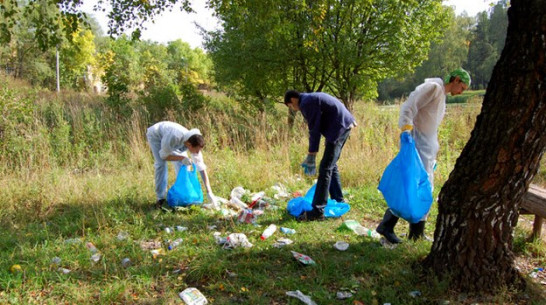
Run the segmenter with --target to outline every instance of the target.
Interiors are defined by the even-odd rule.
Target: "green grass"
[[[0,304],[181,304],[178,293],[189,287],[196,287],[214,304],[302,304],[297,300],[285,295],[286,291],[301,290],[319,304],[352,304],[355,300],[368,304],[438,304],[449,299],[451,305],[484,300],[478,296],[461,296],[450,291],[447,283],[423,275],[418,265],[430,250],[431,242],[406,242],[392,250],[383,248],[377,240],[337,230],[344,219],[353,219],[370,228],[376,228],[387,205],[376,188],[382,171],[398,150],[397,107],[378,107],[372,103],[358,103],[354,113],[359,123],[344,148],[339,164],[351,210],[343,218],[315,223],[299,223],[285,212],[287,200],[278,201],[278,210],[269,210],[257,220],[258,226],[243,224],[199,208],[167,214],[151,208],[155,196],[153,192],[153,161],[144,137],[147,122],[144,113],[134,113],[131,118],[118,119],[96,100],[82,101],[33,100],[30,96],[23,105],[32,111],[18,112],[15,107],[0,123],[13,136],[0,139],[0,262]],[[305,156],[307,145],[305,126],[299,114],[293,131],[285,126],[285,107],[267,116],[246,116],[235,109],[217,112],[211,110],[199,117],[169,117],[189,127],[198,127],[211,139],[204,152],[215,195],[227,198],[234,187],[241,186],[253,192],[264,191],[271,196],[273,192],[270,187],[280,182],[292,192],[305,192],[313,183],[311,178],[303,177],[299,164]],[[435,196],[447,179],[472,129],[479,107],[449,106],[439,134],[441,148],[435,178]],[[546,252],[544,244],[524,242],[531,229],[519,225],[514,236],[514,250],[518,259],[536,267],[546,265]],[[530,290],[522,294],[506,291],[484,301],[493,304],[540,304],[543,288],[530,285]],[[282,235],[279,231],[263,242],[258,237],[269,223],[296,229],[297,234],[287,236],[295,243],[280,249],[271,246]],[[216,244],[213,234],[216,230],[225,238],[229,233],[245,233],[254,247],[227,250]],[[165,255],[154,258],[149,250],[143,250],[140,245],[144,241],[162,242]],[[292,257],[290,250],[309,255],[318,263],[314,266],[302,266]],[[433,237],[437,207],[434,203],[425,232]],[[84,245],[92,242],[103,256],[96,264],[90,260],[91,253]],[[333,243],[346,240],[351,246],[344,253],[334,250]],[[171,251],[166,250],[167,241],[183,237],[183,244]],[[354,296],[347,300],[335,300],[336,291],[354,291]],[[164,227],[187,226],[189,231],[166,234]],[[14,93],[10,91],[0,98],[9,111]],[[401,220],[395,229],[400,236],[408,231],[408,224]],[[546,176],[543,165],[534,181],[542,185]],[[129,258],[133,264],[125,269],[121,264],[122,258]],[[14,263],[21,266],[22,272],[9,272]],[[219,99],[214,99],[217,108],[228,107]],[[126,232],[129,237],[121,241],[117,237],[120,232]],[[422,295],[416,299],[408,294],[418,290]],[[58,271],[59,266],[72,270],[67,274]],[[59,265],[51,264],[54,257],[62,258]],[[80,243],[66,243],[75,237]]]

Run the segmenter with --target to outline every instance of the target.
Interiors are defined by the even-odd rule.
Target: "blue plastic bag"
[[[287,205],[287,209],[289,213],[293,216],[298,217],[304,212],[312,210],[312,203],[316,188],[316,184],[314,184],[307,192],[304,197],[300,197],[294,198],[289,201]],[[324,210],[324,217],[340,217],[351,209],[348,203],[338,202],[332,199],[328,199],[327,204]]]
[[[198,205],[203,203],[203,195],[200,183],[197,176],[197,171],[194,163],[193,170],[189,171],[187,166],[181,166],[176,180],[173,186],[168,190],[167,197],[167,202],[170,207],[185,206],[194,205]]]
[[[388,206],[394,214],[406,220],[411,223],[417,223],[427,214],[432,204],[432,194],[431,185],[428,178],[428,174],[424,168],[413,139],[409,132],[403,132],[401,135],[401,144],[400,151],[397,155],[386,168],[383,174],[380,182],[378,188],[382,193],[386,201]]]

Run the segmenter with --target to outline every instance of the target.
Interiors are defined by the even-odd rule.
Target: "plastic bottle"
[[[271,236],[277,229],[276,225],[275,224],[271,224],[265,229],[260,238],[262,239],[260,240],[264,240]]]
[[[296,233],[295,229],[288,228],[284,227],[281,227],[280,230],[282,233],[287,234],[294,234]]]
[[[168,247],[169,250],[171,250],[175,248],[181,244],[183,240],[182,238],[177,238],[177,239],[170,243]]]

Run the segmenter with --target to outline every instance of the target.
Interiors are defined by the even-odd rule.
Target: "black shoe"
[[[325,219],[325,217],[323,213],[319,211],[315,210],[310,210],[312,211],[307,211],[302,213],[297,219],[298,222],[307,221],[324,221]]]
[[[154,207],[158,209],[162,209],[163,206],[167,204],[166,199],[159,199],[159,201],[158,199],[154,205]]]
[[[386,240],[390,242],[392,244],[397,244],[402,242],[402,240],[398,238],[394,232],[394,228],[399,219],[398,217],[393,214],[392,213],[390,209],[387,209],[387,210],[384,215],[383,219],[376,229],[377,230],[375,231],[384,236]]]
[[[426,221],[420,221],[420,222],[413,224],[410,223],[410,229],[408,237],[408,239],[415,241],[422,239],[429,241],[432,240],[424,234],[425,222]]]

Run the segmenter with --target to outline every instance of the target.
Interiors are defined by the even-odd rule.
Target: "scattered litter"
[[[180,226],[176,226],[176,230],[179,231],[187,231],[188,229],[188,227]]]
[[[409,295],[415,298],[418,297],[419,297],[421,296],[421,292],[419,291],[412,291],[408,293],[410,294]]]
[[[287,190],[285,186],[280,183],[277,183],[271,187],[276,193],[275,193],[273,197],[278,200],[290,197],[290,195]]]
[[[265,207],[265,206],[267,203],[261,199],[264,197],[265,193],[265,192],[261,191],[263,192],[259,192],[252,195],[250,204],[248,205],[250,209],[251,208],[260,207],[260,206]]]
[[[163,248],[157,248],[159,249],[155,249],[151,250],[151,253],[154,259],[155,259],[160,256],[163,255],[164,255],[165,252],[164,252]]]
[[[147,250],[151,250],[163,247],[160,241],[153,240],[149,240],[151,241],[141,241],[140,244],[141,249],[146,251]]]
[[[129,234],[127,232],[123,231],[121,232],[119,232],[117,236],[117,239],[120,241],[122,241],[128,238]]]
[[[207,226],[207,227],[209,230],[213,230],[217,229],[217,225],[209,225],[211,226]]]
[[[215,238],[217,244],[222,245],[226,244],[227,242],[227,238],[221,237],[221,233],[219,232],[214,232],[213,235]]]
[[[346,291],[338,291],[336,294],[337,299],[339,299],[341,300],[350,298],[354,295],[350,292]]]
[[[121,265],[123,268],[127,268],[131,266],[131,260],[129,258],[125,258],[121,260]]]
[[[60,272],[64,273],[62,274],[67,274],[71,272],[71,270],[66,268],[59,267],[57,270]]]
[[[208,304],[208,302],[204,295],[197,289],[192,287],[193,288],[188,288],[183,291],[179,293],[179,297],[188,305],[201,305]]]
[[[226,270],[226,274],[230,277],[237,277],[238,275],[237,273],[229,271],[230,270]]]
[[[22,267],[20,265],[16,264],[15,264],[10,267],[10,271],[11,273],[15,273],[22,272]]]
[[[334,248],[340,251],[346,251],[348,249],[349,245],[347,242],[342,241],[338,241],[333,245],[334,247]]]
[[[281,227],[280,230],[282,233],[287,234],[295,234],[296,232],[296,230],[294,229],[283,227]]]
[[[54,257],[53,259],[52,257],[51,263],[55,265],[59,265],[61,262],[62,261],[60,257]]]
[[[287,238],[279,238],[273,245],[273,247],[278,248],[280,248],[293,243],[293,241]]]
[[[237,213],[237,212],[230,209],[225,208],[221,208],[219,212],[222,217],[227,218],[228,218],[239,215]]]
[[[174,232],[173,228],[169,227],[164,228],[164,231],[168,234],[172,234]]]
[[[309,296],[302,293],[301,291],[297,290],[295,291],[288,291],[287,290],[286,295],[297,298],[298,299],[308,305],[316,305],[316,304]]]
[[[277,226],[274,224],[270,224],[263,232],[261,236],[260,237],[261,240],[264,240],[268,238],[272,235],[273,235],[276,230],[277,230]]]
[[[384,237],[380,238],[380,243],[383,247],[391,250],[396,248],[397,246],[397,244],[393,244],[388,241],[384,238],[382,238]]]
[[[251,209],[242,209],[237,218],[240,223],[255,223],[256,221],[256,217],[252,211]]]
[[[238,186],[233,189],[231,193],[231,196],[230,201],[226,204],[233,207],[237,209],[244,209],[248,208],[248,205],[241,200],[242,196],[246,194],[246,190],[242,187]]]
[[[172,250],[180,245],[183,241],[183,239],[181,238],[177,238],[177,239],[173,241],[170,244],[169,242],[168,250]]]
[[[294,251],[291,251],[291,252],[296,260],[297,260],[304,265],[314,265],[316,264],[314,260],[308,256]]]
[[[100,253],[96,253],[92,255],[90,259],[94,262],[96,263],[97,262],[101,259],[101,255]]]
[[[374,230],[370,229],[367,228],[363,226],[358,222],[354,220],[347,220],[343,222],[343,224],[337,229],[340,230],[347,230],[347,229],[352,231],[358,235],[371,237],[377,239],[381,238],[381,235]]]
[[[98,252],[98,250],[93,243],[89,242],[85,244],[87,245],[86,246],[88,250],[92,253],[94,253]]]
[[[231,248],[242,247],[249,248],[253,246],[253,244],[249,242],[246,235],[242,233],[232,233],[227,237],[227,241],[224,245],[224,248]]]
[[[67,244],[77,244],[82,242],[81,239],[77,238],[69,238],[71,239],[66,239],[64,242]]]

